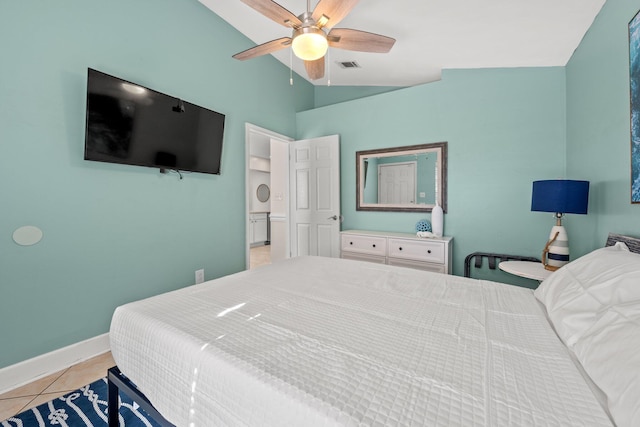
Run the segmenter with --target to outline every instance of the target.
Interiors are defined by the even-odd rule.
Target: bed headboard
[[[625,243],[631,252],[638,253],[640,254],[640,239],[634,237],[621,235],[613,233],[609,233],[605,247],[606,246],[613,246],[617,242],[621,242]]]

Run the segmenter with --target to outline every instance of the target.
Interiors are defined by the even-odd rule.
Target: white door
[[[271,242],[270,253],[272,263],[289,257],[290,252],[289,235],[289,148],[290,142],[272,138],[270,141],[271,159],[271,187],[270,240]]]
[[[379,165],[379,193],[378,202],[384,204],[416,204],[416,190],[415,186],[416,178],[416,162],[405,162],[403,163],[397,163],[383,164]]]
[[[338,134],[326,137],[290,142],[290,183],[291,205],[291,256],[314,255],[330,257],[339,257],[340,247],[340,207],[339,138]]]

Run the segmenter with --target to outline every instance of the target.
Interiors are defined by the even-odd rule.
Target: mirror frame
[[[415,154],[430,151],[437,151],[439,155],[438,160],[439,167],[438,180],[440,186],[438,193],[439,199],[435,202],[440,204],[444,212],[447,212],[447,141],[443,142],[370,150],[360,151],[356,152],[356,210],[361,211],[383,211],[406,212],[431,212],[435,205],[416,205],[364,203],[364,167],[362,166],[365,158],[378,154],[382,157],[388,157],[400,154]]]

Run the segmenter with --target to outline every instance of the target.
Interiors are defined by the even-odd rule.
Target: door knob
[[[326,219],[331,219],[335,221],[336,220],[338,220],[338,215],[334,215]]]

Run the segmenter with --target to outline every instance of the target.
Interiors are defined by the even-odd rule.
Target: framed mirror
[[[434,143],[363,151],[356,152],[356,210],[385,211],[404,211],[431,212],[436,202],[447,212],[447,142]]]

